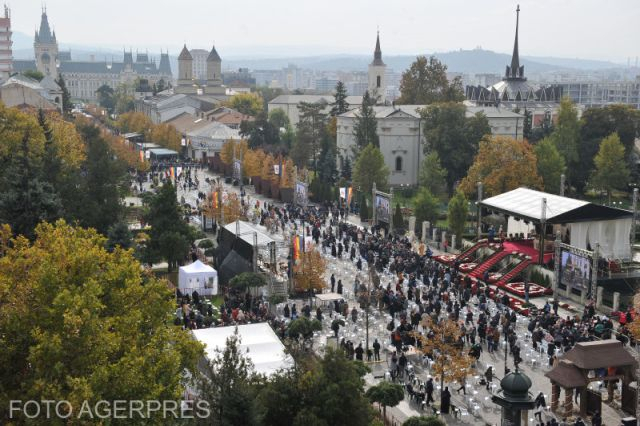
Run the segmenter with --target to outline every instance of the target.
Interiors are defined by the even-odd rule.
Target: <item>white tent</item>
[[[284,346],[271,327],[266,323],[258,323],[244,325],[208,328],[193,330],[194,337],[201,343],[205,344],[206,355],[210,360],[216,358],[216,350],[223,351],[228,337],[232,336],[237,328],[240,341],[239,348],[251,361],[256,372],[260,374],[271,375],[282,369],[287,369],[293,366],[292,358],[285,353]]]
[[[187,293],[191,294],[193,291],[197,291],[199,295],[206,296],[214,295],[218,294],[218,275],[216,270],[210,266],[204,264],[197,259],[194,263],[180,267],[179,270],[179,289],[183,294]]]

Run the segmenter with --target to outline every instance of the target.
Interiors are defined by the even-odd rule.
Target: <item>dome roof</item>
[[[518,399],[528,399],[528,392],[532,385],[532,382],[530,378],[521,372],[517,371],[508,374],[502,379],[500,383],[503,393],[506,397]]]

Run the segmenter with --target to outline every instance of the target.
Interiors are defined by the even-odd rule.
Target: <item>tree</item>
[[[301,316],[290,323],[287,329],[288,336],[295,345],[297,351],[307,352],[312,348],[314,332],[321,331],[322,329],[322,323],[316,319],[310,319],[305,316]]]
[[[402,386],[398,384],[385,381],[382,381],[377,385],[370,387],[365,394],[371,403],[377,403],[383,407],[383,423],[386,424],[386,407],[393,407],[399,404],[404,398],[404,390]]]
[[[421,323],[425,330],[429,330],[429,333],[414,333],[415,337],[421,341],[422,345],[421,349],[423,353],[431,355],[438,354],[435,358],[431,370],[436,377],[440,376],[441,394],[444,389],[444,382],[451,383],[456,381],[463,383],[468,375],[472,374],[473,358],[464,352],[464,345],[463,340],[464,333],[458,324],[453,320],[448,319],[435,322],[432,317],[426,316]],[[432,335],[429,339],[428,335]]]
[[[535,154],[530,144],[525,141],[502,136],[487,136],[481,141],[479,150],[467,175],[460,184],[460,188],[465,194],[470,195],[474,193],[478,181],[482,181],[485,196],[493,196],[524,186],[536,189],[542,188],[542,180],[538,174]]]
[[[367,201],[367,197],[364,192],[361,192],[360,198],[359,201],[359,213],[361,222],[366,222],[372,217],[371,206],[368,205]]]
[[[341,174],[340,172],[341,177],[347,180],[351,180],[352,176],[352,173],[351,160],[349,156],[346,156],[342,164]]]
[[[579,156],[580,126],[577,109],[569,97],[564,97],[561,101],[558,113],[557,123],[553,132],[550,137],[558,150],[563,157],[568,167],[568,178],[571,183],[574,179],[573,170],[579,167]]]
[[[468,201],[463,192],[458,190],[449,202],[448,206],[447,215],[448,226],[452,233],[458,237],[458,241],[462,241],[462,235],[463,235],[467,219],[469,206]]]
[[[446,426],[446,423],[441,419],[435,416],[413,416],[404,421],[401,426]]]
[[[246,120],[241,122],[240,129],[241,136],[247,138],[249,146],[253,149],[261,148],[270,150],[277,147],[280,143],[280,127],[277,127],[273,124],[281,119],[278,118],[279,112],[274,119],[274,123],[269,119],[264,111],[259,111],[254,120]]]
[[[301,102],[298,106],[300,117],[297,127],[297,131],[296,146],[297,150],[302,151],[301,147],[304,145],[313,159],[313,165],[314,171],[318,171],[317,157],[322,141],[326,136],[327,115],[323,111],[326,106],[326,102],[309,103],[305,102]]]
[[[326,269],[326,262],[323,256],[312,245],[305,247],[305,251],[300,253],[300,260],[299,258],[293,268],[294,276],[294,286],[297,292],[311,292],[324,289],[325,283],[324,276]]]
[[[545,138],[537,144],[534,148],[537,160],[537,169],[538,173],[542,179],[544,191],[555,194],[559,193],[561,182],[561,176],[564,172],[566,167],[564,159],[557,149],[555,145],[549,138]]]
[[[225,164],[230,165],[233,163],[234,159],[238,160],[243,159],[243,167],[247,168],[244,163],[245,163],[247,159],[247,152],[250,151],[246,140],[240,140],[228,139],[224,144],[220,153],[220,157]],[[247,172],[244,169],[243,172]]]
[[[443,64],[436,58],[432,56],[428,59],[424,56],[418,56],[409,69],[404,72],[400,84],[400,98],[395,102],[399,104],[422,105],[440,102],[459,102],[464,100],[464,94],[462,88],[462,82],[460,77],[456,77],[453,81],[449,82],[446,74],[447,66]]]
[[[119,115],[116,124],[122,133],[134,132],[147,135],[153,126],[153,123],[147,115],[141,112],[128,112]]]
[[[73,188],[69,188],[65,197],[68,201],[66,207],[68,217],[79,221],[82,226],[96,228],[101,234],[106,234],[111,226],[120,220],[123,212],[121,201],[121,190],[125,184],[125,170],[122,163],[115,159],[107,143],[100,133],[99,129],[92,125],[83,125],[79,129],[87,148],[87,155],[86,160],[74,178],[76,189],[74,195]]]
[[[479,142],[483,136],[492,133],[487,118],[479,113],[470,118],[466,118],[466,109],[464,105],[453,103],[431,105],[422,111],[422,116],[424,123],[424,135],[427,142],[424,153],[437,152],[443,167],[447,172],[446,178],[448,193],[452,194],[455,184],[465,176],[477,151]]]
[[[62,93],[62,110],[64,114],[69,114],[71,111],[73,106],[71,102],[71,97],[66,85],[65,81],[61,73],[55,81],[61,89]]]
[[[594,157],[595,169],[593,172],[592,183],[593,187],[606,191],[609,203],[611,202],[611,194],[613,190],[624,188],[629,181],[630,174],[625,159],[625,150],[617,134],[615,133],[602,140],[598,154]]]
[[[181,143],[182,135],[172,125],[165,123],[159,123],[161,124],[152,125],[148,137],[149,140],[165,148],[173,150],[177,152],[181,152]]]
[[[240,347],[241,341],[236,329],[233,335],[227,338],[225,347],[222,351],[218,350],[214,359],[204,365],[202,378],[198,381],[199,395],[200,399],[208,402],[212,415],[208,418],[198,419],[197,423],[203,425],[239,426],[244,425],[258,425],[255,398],[258,389],[259,379],[255,374],[251,360],[246,357]]]
[[[365,147],[370,144],[379,149],[379,138],[377,132],[377,121],[373,107],[375,104],[375,99],[371,97],[368,91],[365,91],[360,110],[355,113],[355,117],[353,130],[353,134],[356,144],[356,153]]]
[[[265,286],[267,283],[266,278],[261,274],[250,272],[244,272],[234,277],[229,281],[229,285],[234,288],[240,291],[246,291],[251,288],[257,288]]]
[[[114,95],[115,113],[120,114],[133,111],[135,108],[133,92],[135,91],[135,87],[133,85],[124,83],[126,84],[120,84],[116,89]]]
[[[190,246],[194,239],[193,229],[183,220],[177,200],[176,189],[170,181],[165,183],[151,200],[148,212],[145,218],[151,228],[150,235],[151,239],[148,248],[147,259],[152,262],[162,259],[166,260],[168,264],[168,270],[172,271],[186,256]]]
[[[331,116],[336,116],[344,113],[348,111],[349,105],[346,100],[347,96],[347,91],[345,86],[342,81],[338,81],[336,85],[334,96],[334,102],[332,105],[331,113],[330,111]]]
[[[115,94],[114,89],[104,83],[103,85],[99,87],[96,91],[99,106],[106,109],[111,113],[115,110]]]
[[[419,179],[420,186],[425,187],[433,194],[438,197],[444,197],[446,194],[446,184],[447,171],[442,167],[438,153],[435,151],[430,151],[425,157],[421,165]]]
[[[70,226],[61,220],[53,224],[43,223],[37,227],[35,240],[32,244],[20,236],[2,247],[4,254],[0,260],[0,364],[11,367],[0,369],[0,403],[9,405],[9,400],[45,400],[55,395],[56,399],[69,401],[77,413],[85,399],[93,408],[99,400],[178,400],[184,389],[185,372],[196,376],[198,360],[204,355],[202,346],[187,332],[170,324],[167,314],[175,309],[174,297],[166,282],[146,273],[130,252],[116,249],[112,254],[105,249],[105,238],[93,230]],[[159,416],[146,422],[162,425],[163,419]],[[138,424],[127,420],[119,422],[114,419],[113,424]],[[4,414],[3,423],[10,421]]]
[[[285,162],[283,162],[284,171],[281,175],[280,188],[294,188],[295,182],[295,166],[293,162],[290,158],[287,158]]]
[[[52,221],[60,217],[62,206],[50,183],[41,179],[38,165],[31,159],[30,148],[31,136],[28,130],[23,136],[21,146],[11,158],[7,169],[0,184],[0,223],[9,224],[17,235],[23,235],[30,239],[34,238],[36,226],[43,221]]]
[[[269,112],[268,116],[268,120],[271,125],[276,129],[280,130],[285,129],[290,126],[290,122],[289,118],[284,110],[280,108],[276,108]]]
[[[424,221],[428,221],[435,225],[440,209],[438,199],[426,188],[421,188],[413,201],[415,214],[417,223],[421,223]]]
[[[128,227],[127,223],[123,222],[117,222],[108,229],[107,235],[108,239],[106,245],[107,249],[112,252],[118,247],[126,250],[133,246],[133,236],[131,232]]]
[[[31,70],[26,70],[21,73],[26,77],[30,78],[39,82],[44,78],[44,74],[38,70],[34,70],[30,69]]]
[[[248,177],[260,176],[261,170],[265,155],[264,151],[257,149],[259,150],[248,149],[244,155],[243,162],[243,168],[244,174]],[[224,151],[224,145],[223,148]]]
[[[404,220],[402,212],[402,210],[399,203],[396,203],[396,206],[395,211],[393,217],[393,225],[394,229],[403,229],[404,227]]]
[[[336,141],[326,133],[325,134],[321,142],[321,146],[318,164],[319,167],[317,171],[319,179],[329,188],[333,187],[338,175],[336,160],[337,150]]]
[[[352,176],[354,186],[368,195],[372,192],[373,183],[375,182],[378,190],[386,190],[388,183],[389,170],[384,161],[384,158],[380,150],[371,144],[369,144],[361,151],[356,161]]]
[[[227,105],[241,113],[246,115],[255,116],[259,113],[263,111],[264,107],[263,100],[259,93],[240,93],[233,96],[228,100]]]

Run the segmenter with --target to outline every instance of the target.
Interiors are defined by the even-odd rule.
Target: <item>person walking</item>
[[[426,397],[426,404],[430,406],[430,403],[435,402],[434,398],[433,397],[434,387],[433,378],[429,377],[425,387]]]

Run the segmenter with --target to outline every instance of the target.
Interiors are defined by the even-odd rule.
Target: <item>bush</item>
[[[199,242],[198,247],[201,248],[205,249],[212,248],[213,246],[213,242],[209,239],[204,239]]]
[[[205,251],[205,256],[208,257],[215,257],[217,252],[217,249],[213,247],[209,248],[208,247]]]

